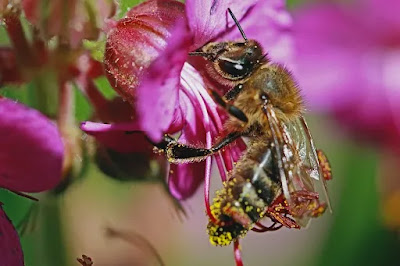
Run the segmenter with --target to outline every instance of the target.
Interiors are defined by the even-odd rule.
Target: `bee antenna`
[[[202,52],[198,51],[193,51],[195,52],[189,52],[188,55],[191,56],[198,56],[207,57],[211,55],[211,53]]]
[[[241,26],[236,18],[230,8],[228,8],[228,12],[229,12],[231,16],[239,30],[242,36],[246,43],[248,40]]]
[[[267,57],[268,53],[266,53],[257,60],[260,61]]]

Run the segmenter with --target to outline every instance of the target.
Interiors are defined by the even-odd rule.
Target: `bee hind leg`
[[[295,213],[295,215],[300,217],[305,215],[311,217],[315,218],[320,216],[324,213],[327,208],[327,204],[324,202],[320,202],[318,193],[305,190],[301,190],[292,193],[291,197],[297,207],[297,210],[293,210]]]
[[[251,230],[255,232],[259,232],[259,233],[263,232],[276,231],[283,227],[283,224],[277,223],[279,222],[274,221],[272,225],[268,226],[266,226],[257,221],[256,226],[258,227],[253,227]]]
[[[294,220],[290,217],[287,216],[292,214],[287,202],[283,196],[284,195],[281,195],[277,198],[276,198],[268,208],[266,214],[274,223],[277,223],[288,228],[294,228],[299,229],[300,227],[295,220]]]

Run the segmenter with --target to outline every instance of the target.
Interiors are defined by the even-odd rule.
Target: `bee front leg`
[[[238,94],[242,91],[244,87],[243,84],[238,84],[227,92],[226,93],[224,96],[224,98],[228,101],[230,101],[236,98]]]
[[[223,108],[232,116],[245,123],[249,122],[248,121],[248,119],[244,112],[235,106],[229,103],[223,98],[215,91],[213,90],[209,90],[209,91],[211,95],[214,99],[217,104],[218,104]],[[227,94],[235,89],[237,86],[227,92]],[[241,86],[240,89],[242,88]],[[238,93],[237,91],[236,94]]]
[[[158,151],[166,154],[168,160],[173,163],[198,162],[204,160],[209,156],[219,151],[234,141],[243,134],[240,132],[232,132],[227,135],[217,143],[210,148],[209,149],[205,148],[194,147],[189,145],[180,143],[169,135],[165,135],[163,140],[159,143],[152,143]]]

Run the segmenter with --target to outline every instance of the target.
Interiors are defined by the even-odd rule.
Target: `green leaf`
[[[141,0],[120,0],[118,1],[119,5],[119,12],[117,16],[120,18],[124,16],[128,10],[140,3],[145,1]]]
[[[96,79],[95,82],[96,85],[99,90],[107,99],[111,99],[118,95],[117,94],[110,84],[107,78],[103,76],[101,77]]]
[[[3,45],[8,45],[10,44],[7,34],[5,27],[0,27],[0,44]]]
[[[32,94],[30,94],[28,86],[26,84],[19,86],[11,86],[11,85],[4,87],[0,89],[0,95],[7,98],[20,102],[32,107],[33,103],[32,98],[28,97]]]
[[[103,61],[105,49],[106,40],[103,37],[101,40],[95,41],[84,40],[83,43],[84,48],[88,50],[90,53],[93,59],[94,59],[101,62]]]
[[[90,104],[88,102],[84,95],[80,92],[80,90],[76,88],[76,85],[74,90],[75,98],[75,117],[78,122],[89,120],[92,113],[92,109]]]

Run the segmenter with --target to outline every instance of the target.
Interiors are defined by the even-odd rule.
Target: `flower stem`
[[[48,204],[43,204],[43,215],[41,223],[42,228],[42,238],[43,248],[41,252],[42,259],[41,260],[42,265],[48,265],[67,266],[67,255],[64,236],[63,228],[62,223],[60,203],[58,199],[54,197],[49,196],[46,200]]]
[[[34,64],[33,55],[30,44],[26,38],[19,16],[19,12],[9,12],[4,15],[4,20],[6,27],[5,27],[9,36],[11,42],[15,50],[18,62],[24,62],[24,66],[31,66]]]
[[[37,72],[32,81],[32,82],[27,85],[31,88],[32,94],[31,96],[34,103],[33,107],[49,117],[54,118],[57,112],[57,103],[58,105],[57,99],[58,95],[57,84],[56,71],[52,70],[45,69]]]
[[[68,128],[68,127],[73,126],[75,120],[74,117],[74,96],[73,89],[72,85],[68,82],[64,81],[60,81],[59,105],[58,114],[58,118],[57,122],[61,132],[65,132]]]
[[[234,256],[236,264],[236,266],[243,266],[243,262],[241,256],[241,252],[240,248],[239,239],[238,239],[234,241]]]
[[[210,197],[210,171],[206,171],[204,189],[204,200],[205,202],[206,212],[211,222],[215,224],[219,224],[218,220],[214,216],[211,211],[210,204],[209,195]],[[207,160],[209,160],[208,158]]]
[[[98,89],[95,83],[90,79],[85,79],[87,80],[82,80],[78,81],[79,87],[79,88],[85,95],[90,102],[94,107],[96,111],[96,113],[100,113],[101,111],[102,110],[108,106],[109,102],[104,96]]]
[[[63,176],[70,172],[73,167],[73,159],[76,154],[78,149],[76,139],[75,113],[74,94],[73,88],[70,82],[61,80],[59,86],[59,97],[58,116],[57,121],[58,127],[62,135],[65,145],[64,159],[63,166]]]

